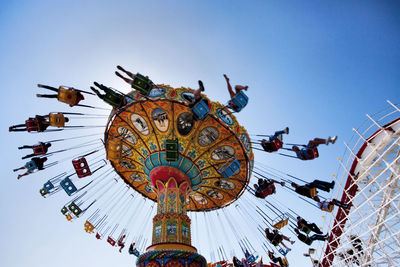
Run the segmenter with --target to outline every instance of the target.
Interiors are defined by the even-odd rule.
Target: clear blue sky
[[[0,87],[3,93],[0,122],[3,130],[1,136],[3,151],[0,185],[0,196],[2,249],[0,253],[0,265],[5,266],[131,266],[133,258],[119,252],[82,231],[82,220],[70,224],[59,214],[59,208],[67,199],[63,196],[45,200],[37,193],[41,184],[55,172],[51,170],[17,181],[12,169],[23,164],[16,146],[38,142],[38,135],[8,134],[7,126],[24,121],[29,115],[67,109],[64,105],[35,98],[37,82],[55,85],[63,84],[85,89],[95,80],[125,91],[129,89],[112,74],[118,64],[150,76],[155,82],[195,88],[199,79],[203,79],[209,98],[223,102],[227,100],[227,93],[222,74],[227,72],[232,83],[249,85],[250,104],[236,117],[253,134],[266,134],[286,126],[290,127],[289,142],[303,142],[317,136],[339,135],[338,145],[321,148],[321,156],[317,161],[305,162],[256,152],[256,160],[310,180],[316,178],[327,179],[338,169],[336,159],[344,150],[343,142],[351,138],[351,128],[363,123],[366,113],[374,113],[386,107],[386,98],[397,104],[400,99],[400,6],[398,1],[279,1],[40,1],[1,1],[0,6]],[[307,249],[297,243],[288,261],[309,263],[300,255]],[[275,198],[282,200],[287,197],[287,204],[302,210],[309,208],[283,193]],[[307,211],[309,217],[320,221],[323,214],[318,211]],[[193,244],[202,247],[208,244]]]

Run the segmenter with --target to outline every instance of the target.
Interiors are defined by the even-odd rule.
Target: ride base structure
[[[105,144],[107,156],[115,170],[128,185],[145,197],[157,202],[157,213],[153,219],[152,243],[137,260],[137,266],[144,267],[205,267],[207,263],[204,257],[197,253],[197,249],[191,243],[190,219],[187,215],[187,211],[210,211],[227,206],[240,197],[249,182],[253,161],[253,156],[247,132],[241,127],[228,109],[219,103],[208,101],[208,109],[203,117],[195,116],[188,104],[194,99],[193,90],[186,88],[173,88],[163,85],[154,86],[146,98],[135,90],[127,95],[127,105],[112,112],[105,133]]]

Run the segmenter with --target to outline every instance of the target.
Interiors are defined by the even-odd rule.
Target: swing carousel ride
[[[125,94],[115,89],[94,83],[104,94],[92,87],[94,93],[64,86],[58,88],[42,85],[38,86],[56,92],[52,95],[36,95],[43,98],[56,98],[76,109],[97,111],[101,114],[78,112],[51,112],[47,115],[31,117],[23,124],[11,126],[9,131],[45,132],[39,135],[49,138],[35,145],[25,145],[18,149],[33,149],[33,153],[23,157],[30,159],[22,168],[25,172],[17,178],[56,166],[67,171],[56,174],[43,183],[40,193],[45,199],[63,190],[69,198],[68,202],[61,208],[61,212],[69,222],[85,217],[84,230],[121,251],[127,246],[128,253],[137,257],[136,265],[142,267],[267,266],[289,266],[286,255],[291,250],[282,241],[292,241],[278,231],[283,230],[296,236],[299,229],[307,235],[305,243],[309,245],[315,240],[326,241],[328,236],[308,237],[309,229],[298,221],[298,213],[275,198],[265,197],[276,192],[275,183],[280,183],[280,188],[296,195],[293,181],[312,184],[300,178],[254,161],[253,148],[271,153],[263,140],[250,140],[249,134],[238,122],[233,113],[241,111],[249,100],[242,90],[237,90],[227,105],[212,101],[203,94],[204,88],[201,82],[198,90],[183,87],[177,88],[161,84],[155,84],[146,76],[123,71],[133,80],[122,78],[132,86],[133,90]],[[343,229],[350,208],[346,206],[357,195],[354,190],[339,201],[318,207],[326,212],[332,212],[334,204],[340,207],[326,249],[326,254],[319,261],[324,266],[331,266],[339,248],[341,231],[334,229]],[[80,103],[85,96],[96,95],[112,107],[109,114],[104,113],[105,108]],[[330,138],[326,140],[317,138],[302,147],[309,150],[313,158],[318,157],[317,144],[333,142]],[[307,187],[306,192],[297,197],[314,206],[313,200],[320,202],[315,188]],[[285,144],[277,133],[269,138],[274,152],[280,149]],[[398,148],[399,129],[394,127],[388,142]],[[204,243],[204,239],[208,240],[208,246],[199,248],[202,254],[191,243]],[[397,170],[394,180],[398,183],[398,152],[392,168]],[[259,181],[258,188],[249,186],[251,176]],[[78,123],[85,119],[101,122],[97,125]],[[373,261],[374,252],[363,254],[367,262]],[[263,263],[261,254],[268,255],[272,262],[268,264]],[[262,141],[262,150],[251,145]],[[274,229],[272,239],[267,233],[267,228]],[[67,131],[80,134],[59,135]],[[343,194],[352,186],[347,184]],[[313,265],[318,265],[317,260],[312,259]],[[378,216],[383,208],[379,207],[377,212]],[[289,133],[287,128],[280,135]],[[67,155],[62,160],[58,155]],[[201,254],[209,258],[210,264]],[[85,215],[91,209],[91,215]],[[54,161],[47,163],[48,158]]]

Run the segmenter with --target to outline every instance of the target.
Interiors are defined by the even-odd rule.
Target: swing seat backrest
[[[28,162],[25,164],[25,166],[28,171],[28,172],[32,172],[36,169],[38,168],[38,167],[34,161],[32,160]]]
[[[316,197],[317,192],[316,188],[310,188],[309,190],[309,194],[312,199],[315,195]]]
[[[307,234],[309,234],[311,231],[311,229],[305,226],[304,226],[300,228],[301,231]]]
[[[56,127],[60,128],[65,126],[65,118],[63,114],[61,113],[50,113],[49,115],[49,119],[50,125]]]
[[[89,176],[92,174],[88,164],[85,158],[83,157],[79,158],[74,160],[72,160],[72,163],[76,172],[78,177],[81,178]]]
[[[106,153],[107,153],[106,155],[108,160],[117,161],[122,157],[122,142],[120,139],[116,138],[112,138],[108,139],[108,149]]]
[[[179,143],[177,138],[173,139],[167,139],[165,140],[166,156],[166,160],[169,162],[173,162],[177,161],[179,157],[179,153],[178,151],[179,147]]]
[[[132,88],[140,92],[140,94],[144,96],[148,96],[153,87],[154,84],[153,83],[150,79],[144,76],[139,73],[137,73],[134,78],[132,84]]]
[[[46,190],[46,191],[51,192],[49,191],[55,188],[52,182],[50,180],[48,181],[43,185]]]
[[[70,105],[71,106],[75,105],[76,104],[78,92],[72,88],[64,86],[60,86],[58,90],[58,99],[59,101]]]
[[[278,151],[281,147],[282,149],[283,143],[282,141],[278,139],[275,139],[271,141],[271,144],[273,151]]]
[[[288,224],[288,218],[284,219],[283,219],[278,222],[277,223],[273,225],[273,227],[279,230]]]
[[[29,119],[25,121],[25,122],[27,129],[28,132],[37,131],[39,131],[40,127],[39,122],[36,118],[29,118]]]
[[[64,216],[65,215],[68,213],[68,210],[66,206],[63,206],[62,210],[61,208],[61,212]]]
[[[45,188],[41,188],[39,192],[40,192],[41,196],[46,197],[44,196],[48,194],[48,192]]]
[[[202,120],[208,115],[209,111],[210,110],[208,105],[204,99],[202,99],[196,103],[191,109],[196,119],[197,118],[198,120]]]
[[[87,233],[92,233],[95,231],[93,231],[95,227],[94,226],[92,223],[87,220],[86,221],[84,225],[84,228]]]
[[[238,161],[236,157],[234,157],[229,160],[221,167],[218,169],[218,173],[220,173],[224,178],[228,178],[236,174],[240,171],[240,167],[241,165],[239,161]]]
[[[68,177],[64,179],[60,182],[60,184],[61,186],[70,197],[75,191],[76,193],[77,189],[76,187]]]
[[[47,150],[47,149],[44,143],[40,143],[39,145],[34,145],[33,147],[33,151],[35,155],[42,155],[46,154]]]
[[[281,255],[286,256],[289,251],[290,250],[285,250],[281,248],[279,248],[279,250],[277,251],[279,251]]]
[[[72,203],[68,205],[68,209],[77,217],[79,217],[79,216],[82,212],[81,208],[74,202],[72,202]]]
[[[261,193],[261,197],[264,198],[274,193],[275,193],[276,189],[274,184],[273,183],[269,185],[268,186],[268,187],[264,189]]]
[[[256,259],[254,255],[251,255],[247,257],[246,260],[250,263],[254,263]]]
[[[104,101],[112,106],[117,109],[123,106],[123,104],[125,96],[119,93],[114,91],[109,91],[111,92],[107,92],[104,98]],[[110,90],[112,90],[111,88]]]
[[[107,241],[107,242],[113,246],[117,245],[116,244],[116,242],[112,237],[108,236]]]
[[[332,212],[334,208],[334,204],[329,204],[328,207],[328,209],[326,209],[323,207],[321,207],[321,210],[328,212]]]
[[[68,213],[66,216],[66,218],[68,221],[72,221],[72,217],[71,214]]]
[[[311,160],[319,157],[319,155],[317,147],[313,147],[315,148],[309,148],[307,149],[307,153],[309,157],[310,158],[306,158],[303,160]]]
[[[319,157],[319,155],[317,147],[314,147],[312,150],[312,154],[314,159]]]
[[[235,107],[234,110],[235,112],[239,112],[246,106],[248,102],[248,98],[246,94],[242,91],[241,91],[235,95],[235,96],[229,101],[233,103]]]
[[[284,266],[284,267],[288,267],[289,265],[286,257],[284,257],[282,258],[282,262]]]

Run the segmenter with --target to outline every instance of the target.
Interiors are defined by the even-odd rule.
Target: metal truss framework
[[[400,266],[400,192],[399,188],[400,182],[400,112],[399,105],[395,105],[388,101],[390,105],[387,109],[373,116],[367,115],[368,119],[360,129],[353,129],[355,133],[352,140],[352,146],[345,144],[347,148],[344,157],[346,161],[339,159],[342,168],[337,180],[342,188],[341,202],[352,203],[351,209],[346,210],[339,208],[336,216],[332,215],[330,225],[331,233],[321,260],[322,266]]]

